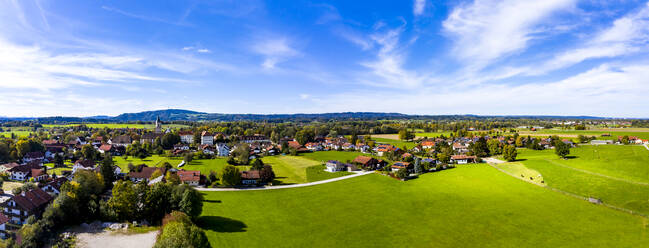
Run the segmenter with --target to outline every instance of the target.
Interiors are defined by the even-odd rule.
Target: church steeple
[[[155,126],[155,133],[159,133],[163,132],[161,130],[161,125],[159,116],[158,115],[155,123],[156,128]]]

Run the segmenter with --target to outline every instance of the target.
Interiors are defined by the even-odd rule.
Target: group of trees
[[[117,221],[146,220],[152,223],[159,223],[165,215],[173,211],[179,211],[183,212],[192,218],[198,217],[202,210],[203,197],[200,193],[190,186],[185,184],[174,184],[173,182],[159,183],[149,186],[144,181],[135,185],[130,181],[124,181],[120,180],[115,183],[115,186],[112,190],[112,197],[102,205],[102,211],[101,215],[104,220]]]

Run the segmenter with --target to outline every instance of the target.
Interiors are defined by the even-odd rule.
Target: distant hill
[[[473,120],[496,119],[533,119],[556,120],[600,119],[612,119],[608,118],[589,116],[539,116],[529,115],[509,116],[505,115],[495,116],[461,115],[410,115],[398,113],[362,112],[325,113],[311,114],[231,114],[209,113],[178,109],[168,109],[164,110],[148,111],[136,113],[125,113],[114,117],[102,115],[87,117],[43,117],[29,118],[21,117],[17,118],[11,117],[0,117],[0,121],[18,121],[33,120],[43,124],[78,123],[93,123],[106,122],[113,123],[136,122],[150,122],[155,121],[158,117],[165,122],[174,121],[268,121],[272,122],[291,121],[318,121],[341,120],[383,120],[406,119],[447,120]]]

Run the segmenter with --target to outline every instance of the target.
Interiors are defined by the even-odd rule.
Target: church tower
[[[155,126],[155,133],[159,133],[163,132],[161,130],[161,125],[159,116],[158,115],[155,123],[156,128]]]

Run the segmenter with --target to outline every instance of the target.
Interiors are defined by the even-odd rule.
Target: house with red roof
[[[186,184],[193,186],[198,186],[200,182],[200,171],[191,171],[179,170],[177,173],[180,179],[180,181]]]
[[[49,194],[39,188],[33,189],[14,196],[7,201],[2,205],[3,209],[3,214],[9,218],[12,224],[23,225],[26,221],[28,217],[34,215],[38,217],[42,214],[45,208],[54,198]]]

